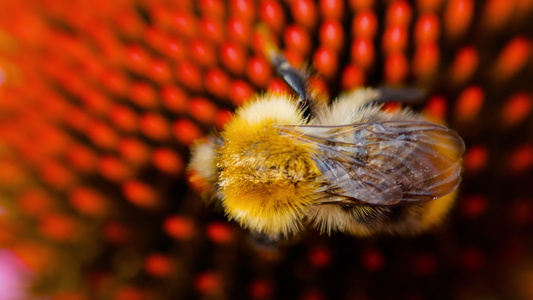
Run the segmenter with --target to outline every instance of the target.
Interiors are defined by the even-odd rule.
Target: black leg
[[[377,103],[398,102],[409,105],[413,105],[423,103],[423,101],[426,96],[426,92],[423,90],[415,88],[398,88],[380,87],[375,90],[378,92],[378,96],[374,99],[368,102],[367,105],[371,105]]]
[[[286,59],[283,55],[271,49],[268,54],[271,62],[277,72],[289,86],[299,97],[301,100],[301,106],[304,110],[305,117],[310,117],[313,112],[313,105],[312,100],[308,92],[308,75],[305,71],[294,68]]]

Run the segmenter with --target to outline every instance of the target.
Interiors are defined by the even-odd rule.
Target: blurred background
[[[176,299],[533,299],[533,120],[531,116],[533,89],[533,0],[423,0],[411,1],[337,0],[145,0],[24,0],[18,1],[0,0],[0,257],[0,300],[52,299],[57,300],[110,299],[119,300]],[[416,238],[382,237],[356,238],[339,234],[324,237],[311,230],[276,247],[260,247],[236,223],[227,221],[221,211],[207,205],[197,196],[204,186],[190,184],[186,172],[189,144],[227,123],[234,108],[259,91],[289,91],[262,55],[265,38],[254,29],[259,23],[268,26],[275,42],[294,66],[312,65],[316,76],[310,84],[332,97],[361,86],[417,87],[428,91],[428,100],[414,107],[436,121],[444,121],[464,138],[467,148],[464,158],[464,177],[457,202],[445,223],[434,231]]]

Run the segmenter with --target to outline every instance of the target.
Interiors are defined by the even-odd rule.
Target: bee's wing
[[[388,205],[428,201],[439,198],[455,190],[461,179],[460,155],[464,152],[464,143],[456,133],[445,127],[432,123],[417,121],[387,121],[378,123],[368,123],[337,126],[280,126],[280,133],[291,136],[299,141],[312,144],[316,152],[311,155],[321,172],[325,183],[321,203],[339,202],[356,204],[362,202],[367,204]]]

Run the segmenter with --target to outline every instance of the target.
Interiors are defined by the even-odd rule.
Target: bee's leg
[[[251,232],[250,236],[250,240],[253,245],[258,248],[265,249],[275,249],[278,247],[279,243],[279,239],[270,237],[264,234],[256,232]]]
[[[304,112],[304,116],[308,118],[311,117],[316,109],[315,99],[310,96],[308,84],[309,75],[305,70],[294,68],[287,60],[280,50],[271,39],[271,36],[267,27],[263,25],[259,25],[257,28],[258,32],[264,36],[265,42],[263,49],[265,55],[270,61],[277,73],[300,98],[300,105]]]
[[[310,96],[308,92],[308,79],[309,75],[305,71],[294,68],[286,59],[281,53],[274,51],[270,51],[269,58],[277,73],[299,97],[301,100],[301,106],[304,110],[304,116],[309,117],[313,114],[314,110],[314,101]]]
[[[308,79],[308,75],[304,72],[293,67],[286,59],[282,54],[278,53],[271,53],[270,60],[272,64],[276,70],[278,75],[282,77],[289,87],[294,90],[303,101],[308,98],[307,88],[306,83]]]
[[[426,96],[426,91],[420,89],[414,88],[396,88],[384,87],[380,87],[376,89],[377,94],[375,98],[372,99],[364,105],[372,105],[377,103],[398,102],[409,105],[414,105],[422,103]]]

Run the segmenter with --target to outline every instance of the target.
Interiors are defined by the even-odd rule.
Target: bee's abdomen
[[[360,206],[356,206],[350,207],[347,211],[354,224],[352,231],[352,233],[356,234],[360,231],[382,234],[395,234],[406,235],[418,233],[420,228],[420,223],[422,222],[424,209],[421,204],[415,204],[411,205],[404,205],[385,207],[387,206],[366,206],[364,209]]]

